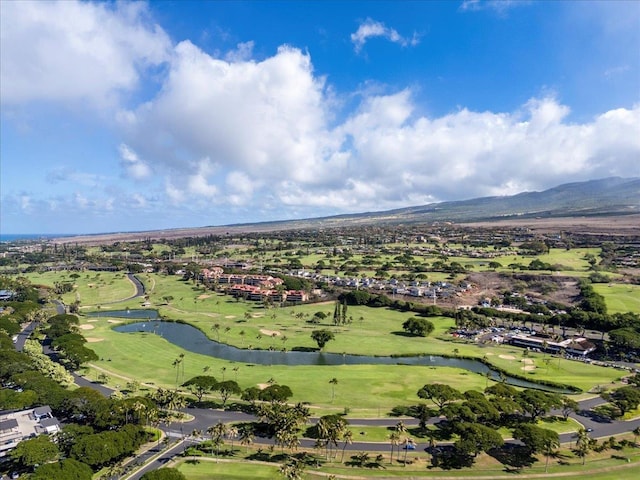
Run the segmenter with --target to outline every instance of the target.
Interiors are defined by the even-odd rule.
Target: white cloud
[[[501,15],[506,14],[507,11],[517,7],[527,5],[531,3],[529,0],[463,0],[459,9],[462,11],[472,11],[491,10]]]
[[[533,98],[513,112],[478,112],[462,109],[440,117],[420,116],[410,88],[386,95],[371,90],[363,92],[359,108],[336,124],[334,110],[336,104],[323,78],[315,76],[309,55],[291,47],[281,47],[275,55],[260,62],[248,60],[227,61],[212,57],[187,41],[177,45],[166,81],[158,96],[138,109],[123,113],[122,128],[130,148],[150,160],[149,169],[160,174],[170,173],[164,190],[172,202],[212,208],[227,205],[261,205],[280,218],[307,206],[335,212],[374,210],[445,200],[500,194],[510,194],[522,189],[540,189],[566,182],[613,175],[640,175],[637,159],[640,154],[640,108],[613,110],[587,122],[576,124],[567,121],[571,109],[552,96]]]
[[[120,144],[119,149],[121,160],[121,165],[125,170],[127,175],[132,178],[138,180],[145,179],[151,175],[151,168],[144,162],[143,162],[135,152],[125,144]]]
[[[364,22],[360,24],[356,32],[352,33],[350,37],[355,49],[356,53],[359,53],[370,38],[382,37],[393,43],[396,43],[404,47],[409,46],[416,46],[419,42],[419,36],[415,33],[409,38],[401,36],[394,28],[386,27],[384,23],[376,21],[368,17]]]
[[[83,2],[72,0],[47,2],[26,0],[3,2],[0,20],[1,64],[2,104],[13,104],[40,100],[57,102],[88,101],[100,105],[112,102],[119,93],[136,88],[144,68],[166,62],[170,41],[165,32],[150,20],[146,4],[118,2],[114,4]]]
[[[243,42],[238,44],[236,50],[230,51],[225,56],[225,60],[230,62],[247,61],[251,59],[253,51],[254,45],[254,41],[249,41],[247,42]]]

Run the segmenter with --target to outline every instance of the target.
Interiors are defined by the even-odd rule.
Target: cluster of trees
[[[409,407],[396,407],[392,413],[399,415],[410,415],[419,420],[419,426],[423,433],[430,436],[433,445],[436,436],[440,439],[457,438],[453,445],[455,455],[461,463],[468,464],[480,453],[501,447],[504,439],[496,431],[502,427],[511,428],[516,438],[522,441],[530,455],[548,450],[548,454],[559,445],[558,433],[535,426],[538,419],[546,415],[553,409],[561,409],[565,418],[578,408],[578,404],[571,398],[557,394],[529,389],[519,391],[512,387],[503,383],[498,383],[486,389],[484,393],[473,390],[462,392],[446,384],[426,384],[417,393],[418,397],[429,400],[432,406],[423,403]],[[437,423],[438,433],[427,428],[428,419],[444,416],[446,420]]]
[[[214,376],[200,375],[187,380],[183,385],[189,389],[197,398],[200,403],[204,395],[213,392],[217,392],[220,396],[223,407],[225,406],[231,395],[240,395],[242,391],[237,382],[233,380],[228,380],[218,381]]]
[[[45,331],[46,335],[51,341],[51,346],[60,354],[60,361],[70,369],[74,370],[78,369],[81,364],[90,361],[98,360],[97,354],[91,349],[85,346],[86,340],[79,332],[78,327],[79,321],[76,315],[62,314],[51,317],[48,321],[48,327]]]

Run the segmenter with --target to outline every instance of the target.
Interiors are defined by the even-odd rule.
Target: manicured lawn
[[[31,273],[25,275],[33,284],[53,286],[55,282],[71,282],[76,286],[72,292],[62,295],[62,300],[68,305],[78,300],[81,302],[81,307],[94,307],[112,302],[116,302],[132,296],[136,293],[135,287],[123,272],[87,272],[55,272]],[[79,275],[76,279],[73,275]]]
[[[622,313],[629,312],[640,313],[640,285],[624,284],[593,284],[594,290],[605,298],[607,309],[609,313]]]
[[[283,478],[279,472],[279,465],[267,465],[244,462],[240,463],[236,462],[217,462],[208,460],[206,461],[184,462],[179,464],[177,468],[186,476],[188,480],[212,480],[210,479],[222,480],[268,479]]]
[[[504,479],[513,478],[514,473],[508,473],[503,465],[488,455],[482,454],[476,457],[474,467],[455,470],[443,470],[431,467],[430,455],[417,450],[408,452],[407,458],[411,463],[405,467],[395,461],[395,451],[393,466],[389,462],[389,452],[383,452],[384,458],[381,464],[383,468],[379,469],[347,467],[338,462],[342,453],[338,452],[337,461],[326,463],[320,469],[308,467],[304,473],[304,478],[311,479],[325,478],[331,474],[344,478],[435,478],[497,478]],[[639,467],[637,449],[626,449],[615,454],[615,459],[609,451],[602,454],[590,454],[585,465],[569,451],[562,451],[560,459],[567,463],[560,466],[553,457],[549,464],[549,472],[545,473],[545,458],[541,455],[532,467],[524,467],[518,476],[525,478],[529,475],[534,475],[538,478],[557,478],[577,480],[587,477],[594,480],[631,480],[637,478]],[[176,467],[190,480],[201,480],[218,479],[231,480],[253,478],[282,478],[279,472],[279,464],[259,463],[251,463],[239,457],[232,460],[216,460],[202,458],[197,460],[179,461]],[[346,452],[346,462],[354,452]],[[400,459],[404,458],[404,452],[400,451]],[[627,463],[626,458],[632,463]],[[375,457],[375,453],[370,456]]]

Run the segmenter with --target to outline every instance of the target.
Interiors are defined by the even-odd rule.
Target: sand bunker
[[[93,326],[95,325],[84,324],[82,325],[80,325],[79,328],[83,330],[88,330],[96,328]]]
[[[507,355],[502,354],[498,356],[500,357],[499,358],[507,360],[515,360],[515,357],[511,355]]]
[[[103,338],[89,337],[85,337],[86,341],[89,343],[95,343],[100,342],[104,340]]]
[[[492,356],[495,355],[495,354],[491,352],[488,352],[484,355],[488,356]]]
[[[89,323],[94,323],[100,321],[97,319],[91,319],[86,321]]]
[[[279,336],[282,334],[278,331],[276,331],[265,329],[261,329],[260,332],[261,334],[269,336]]]
[[[530,359],[522,359],[521,362],[527,364],[533,364],[534,362],[534,360]]]
[[[234,318],[237,316],[233,315],[228,315],[223,318],[230,319]]]
[[[523,370],[526,371],[531,371],[536,369],[536,366],[534,365],[526,365],[520,368]]]
[[[210,298],[211,295],[206,294],[202,294],[198,296],[197,299],[203,299]]]
[[[262,390],[270,386],[270,384],[266,383],[261,383],[257,384],[257,386],[260,390]]]
[[[124,323],[120,320],[115,320],[112,319],[108,320],[108,323],[116,323],[114,324]]]

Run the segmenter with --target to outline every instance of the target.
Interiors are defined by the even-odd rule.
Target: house
[[[14,449],[21,441],[42,434],[52,434],[58,432],[61,428],[59,421],[53,415],[50,406],[44,406],[26,410],[13,412],[0,412],[0,457],[6,456],[10,450]]]

